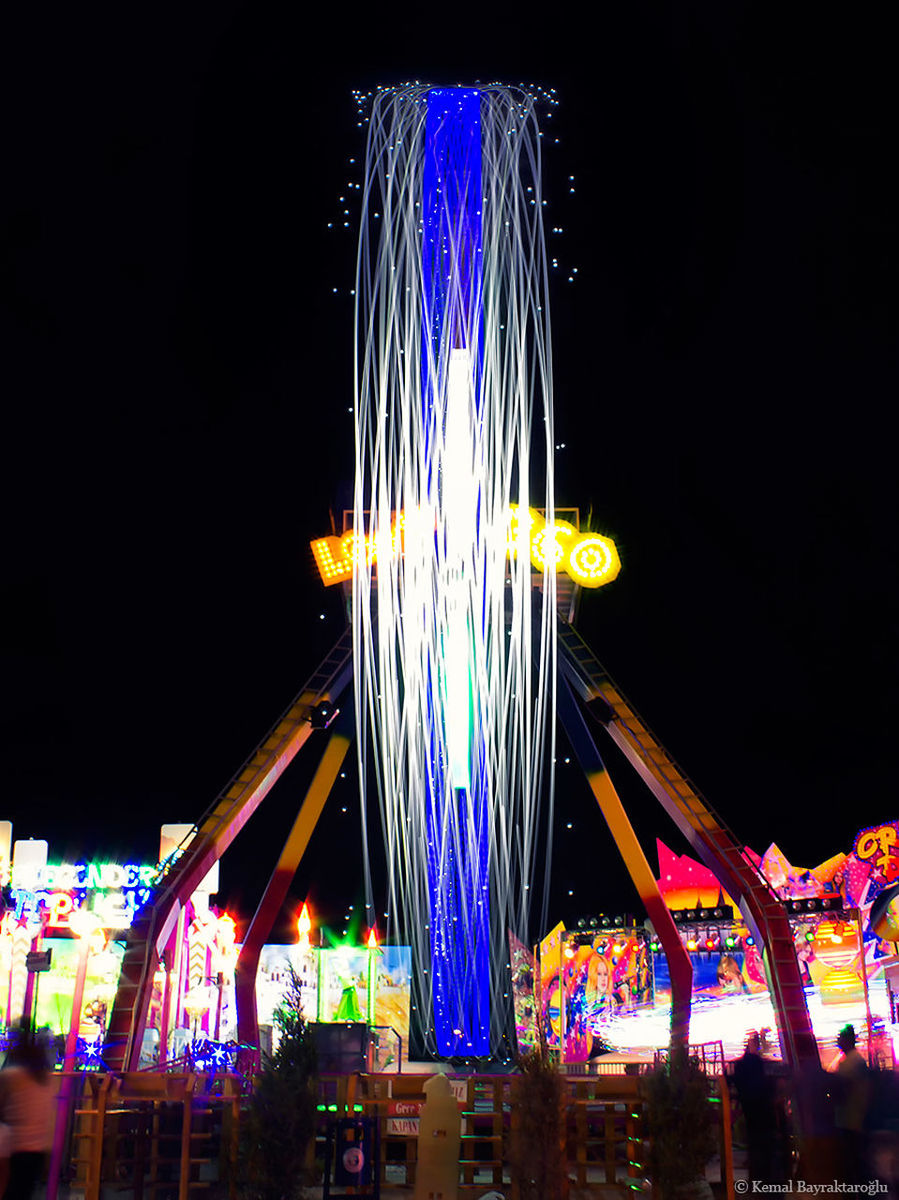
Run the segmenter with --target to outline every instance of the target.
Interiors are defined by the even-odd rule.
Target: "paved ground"
[[[624,1200],[628,1197],[633,1197],[634,1193],[623,1186],[618,1187],[597,1183],[585,1189],[581,1189],[572,1184],[569,1193],[569,1200]],[[381,1200],[414,1200],[414,1187],[382,1187],[380,1194]],[[482,1195],[493,1200],[497,1194],[505,1200],[511,1195],[508,1184],[498,1191],[494,1185],[487,1183],[483,1185],[482,1193],[474,1193],[480,1199]],[[322,1187],[315,1187],[307,1190],[310,1200],[320,1200],[323,1194]],[[721,1193],[720,1189],[713,1189],[709,1184],[706,1194],[707,1200],[713,1200]]]

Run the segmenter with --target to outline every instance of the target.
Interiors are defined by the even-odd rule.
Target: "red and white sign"
[[[424,1101],[420,1100],[398,1100],[390,1099],[387,1105],[387,1134],[410,1136],[417,1136],[419,1131],[419,1117]]]

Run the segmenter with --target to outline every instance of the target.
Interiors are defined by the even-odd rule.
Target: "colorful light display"
[[[372,754],[389,862],[389,912],[395,940],[412,944],[422,997],[422,1030],[429,1048],[443,1056],[488,1054],[511,1028],[506,934],[527,928],[539,800],[547,789],[544,740],[553,730],[556,559],[571,556],[576,531],[557,524],[553,498],[550,357],[535,101],[527,93],[503,88],[410,88],[378,93],[371,115],[357,277],[356,483],[353,532],[339,553],[353,565],[356,710],[363,786]],[[573,556],[583,582],[597,583],[614,569],[614,547],[593,539]],[[513,507],[518,514],[543,509],[545,525],[531,536],[531,521],[518,520],[508,556]],[[541,589],[532,590],[531,547],[541,563]],[[325,582],[337,580],[336,548],[329,548]]]
[[[634,932],[623,928],[567,935],[563,948],[562,989],[565,1013],[562,1061],[569,1063],[584,1062],[606,1049],[602,1034],[603,1024],[612,1015],[621,1015],[652,1003],[653,994],[651,965],[644,939]]]
[[[7,1029],[24,1016],[56,1035],[68,1035],[70,1057],[87,1070],[101,1067],[108,1020],[119,984],[124,951],[122,933],[133,916],[136,904],[150,899],[141,892],[158,874],[158,865],[91,861],[49,863],[46,841],[16,842],[12,857],[10,894],[16,906],[4,912],[0,927],[0,1025]],[[238,951],[234,918],[210,905],[208,893],[200,888],[185,907],[167,958],[156,972],[141,1060],[143,1066],[170,1064],[174,1061],[230,1062],[236,1048],[235,967]],[[410,1003],[410,953],[408,947],[379,946],[373,928],[366,947],[312,948],[313,923],[308,904],[304,904],[298,921],[297,947],[266,947],[256,986],[263,1019],[270,1024],[284,994],[286,953],[300,975],[309,1020],[317,1017],[319,974],[341,991],[325,1019],[342,1019],[347,1015],[383,1025],[408,1043]],[[162,852],[175,853],[194,827],[164,825],[160,843]],[[27,971],[26,956],[38,950],[50,953],[50,968],[37,975]],[[203,887],[217,879],[217,870],[204,877]],[[81,996],[76,1014],[73,1001]]]
[[[118,930],[128,928],[136,914],[150,899],[156,876],[156,866],[148,864],[101,862],[84,860],[74,863],[48,863],[48,845],[45,840],[29,840],[15,842],[10,873],[10,895],[16,920],[32,927],[53,930],[69,929],[71,916],[81,908],[94,912],[105,928]],[[8,835],[11,842],[11,824],[6,821]]]
[[[535,571],[542,572],[550,559],[558,571],[567,573],[571,579],[583,587],[596,588],[613,581],[620,571],[620,560],[614,541],[602,534],[580,531],[571,522],[558,518],[548,525],[542,512],[529,508],[527,523],[520,522],[518,506],[511,504],[507,524],[506,552],[510,555],[517,555],[523,540],[528,548],[530,561]],[[313,540],[310,545],[319,574],[326,587],[351,580],[356,557],[362,555],[370,568],[377,563],[380,551],[373,534],[365,535],[359,547],[354,530],[340,536],[332,535]],[[391,559],[403,554],[403,513],[392,517],[389,552]]]
[[[884,941],[893,942],[899,941],[899,882],[886,889],[879,894],[872,905],[869,917],[869,924],[876,936]]]
[[[4,915],[0,930],[0,978],[9,984],[0,990],[0,1013],[7,1027],[26,1014],[60,1034],[69,1030],[77,961],[73,936],[84,916],[107,933],[119,933],[130,925],[139,909],[151,899],[155,865],[90,861],[48,863],[48,842],[41,840],[16,841],[9,873],[11,907]],[[98,952],[92,948],[85,970],[81,1036],[90,1043],[103,1034],[107,1012],[115,996],[122,954],[121,947],[110,941]],[[26,954],[40,950],[51,950],[52,968],[43,973],[39,987],[26,968]],[[5,822],[11,843],[11,824]]]
[[[673,853],[661,840],[657,839],[656,846],[659,868],[659,888],[670,910],[713,909],[721,904],[735,908],[733,900],[723,891],[717,878],[712,871],[686,854],[679,856]]]
[[[832,1044],[838,1030],[847,1023],[866,1033],[869,1020],[891,1027],[893,1012],[884,970],[897,961],[893,944],[899,929],[899,883],[888,882],[894,871],[894,822],[859,831],[850,854],[836,854],[815,868],[797,868],[775,844],[762,856],[746,850],[785,903],[815,1033],[822,1044]],[[541,1023],[549,1045],[558,1048],[565,1062],[583,1061],[608,1047],[647,1052],[668,1044],[671,991],[667,962],[653,934],[626,930],[566,931],[560,923],[540,944],[536,991]],[[774,1028],[774,1018],[761,949],[711,871],[688,856],[677,856],[659,841],[660,891],[676,917],[681,939],[690,956],[693,972],[691,1042],[723,1040],[729,1058],[741,1054],[748,1032]],[[776,1053],[773,1037],[768,1052]]]
[[[560,922],[541,942],[538,949],[539,973],[539,990],[538,995],[540,1027],[547,1046],[553,1048],[562,1048],[565,1034],[565,1009],[562,985],[564,934],[564,923]]]
[[[534,955],[514,934],[509,933],[510,979],[515,1017],[516,1039],[519,1053],[523,1054],[534,1048],[537,1042],[537,1010],[535,1000],[535,984],[537,967]]]
[[[536,1001],[547,1045],[557,1049],[564,1063],[584,1062],[614,1049],[649,1053],[668,1045],[671,992],[666,959],[648,933],[632,930],[566,931],[560,923],[540,945]],[[774,1016],[760,950],[738,921],[721,928],[714,939],[683,933],[694,971],[691,1042],[723,1040],[729,1058],[741,1053],[749,1031],[774,1028]],[[869,1007],[880,1019],[888,1019],[888,1004],[883,979],[875,970],[869,985],[862,967],[861,945],[856,920],[835,919],[829,912],[800,916],[792,923],[797,954],[806,980],[806,993],[816,1035],[825,1043],[847,1022],[865,1029]],[[773,1037],[768,1053],[777,1053]]]
[[[299,978],[304,1013],[308,1019],[328,1022],[365,1021],[371,1026],[394,1030],[406,1042],[409,1036],[411,953],[410,947],[344,945],[331,947],[293,946],[269,945],[262,949],[257,980],[257,1007],[260,1026],[273,1026],[276,1009],[282,1003],[291,967]]]

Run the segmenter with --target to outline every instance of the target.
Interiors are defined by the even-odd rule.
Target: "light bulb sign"
[[[535,570],[541,572],[554,563],[556,570],[565,573],[578,585],[591,588],[603,586],[616,578],[620,570],[620,560],[613,540],[599,533],[580,531],[572,522],[558,517],[549,523],[539,510],[529,509],[525,519],[521,519],[519,507],[512,505],[506,539],[508,554],[527,553]],[[352,579],[355,556],[364,554],[366,565],[376,564],[379,559],[400,557],[403,553],[404,533],[404,516],[400,512],[391,523],[389,538],[370,533],[363,538],[363,547],[357,547],[357,536],[352,529],[340,536],[332,535],[314,540],[310,545],[323,585],[330,586]]]

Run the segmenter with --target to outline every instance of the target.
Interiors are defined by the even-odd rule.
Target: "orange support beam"
[[[255,989],[260,953],[281,908],[344,760],[353,737],[353,710],[349,706],[340,712],[334,724],[330,739],[283,848],[277,864],[246,933],[236,965],[235,978],[235,991],[239,1042],[254,1047],[258,1045],[258,1026]]]
[[[112,1070],[138,1070],[155,971],[178,921],[178,915],[206,874],[240,832],[315,729],[323,727],[353,675],[352,631],[347,629],[300,693],[198,824],[195,836],[161,882],[150,908],[136,919],[129,931],[117,992],[110,1019],[104,1058]]]
[[[620,798],[606,770],[585,720],[566,681],[560,678],[557,696],[558,715],[642,902],[657,934],[668,962],[672,988],[670,1042],[672,1051],[688,1049],[693,967],[670,912],[665,904],[652,871],[640,845]]]

